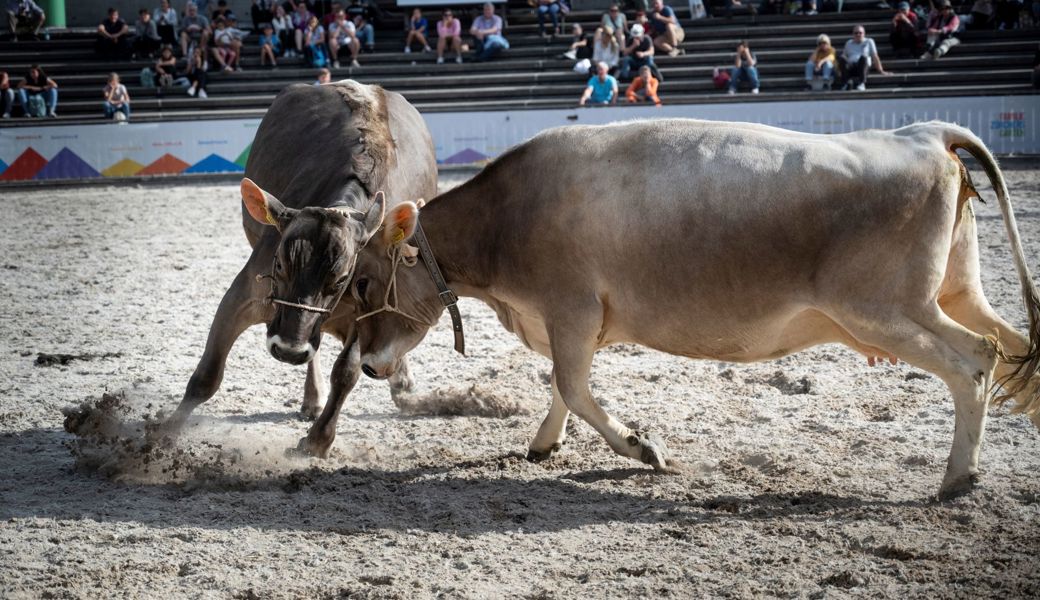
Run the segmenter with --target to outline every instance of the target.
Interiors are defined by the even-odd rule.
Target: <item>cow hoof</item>
[[[945,479],[936,498],[940,501],[948,501],[970,493],[978,482],[979,478],[979,474],[973,473],[952,479]]]
[[[545,461],[552,457],[555,453],[561,449],[561,443],[554,443],[546,450],[537,450],[533,448],[530,448],[526,456],[527,461],[536,463]]]
[[[317,418],[321,411],[321,407],[316,404],[303,404],[300,410],[300,414],[303,419],[309,421],[313,421]]]
[[[630,446],[639,446],[639,459],[643,462],[650,465],[658,472],[669,474],[676,474],[681,473],[680,463],[670,457],[670,453],[663,439],[657,434],[637,431],[628,436],[627,441]]]
[[[311,457],[323,459],[327,459],[330,453],[333,439],[326,440],[315,438],[309,435],[300,439],[296,448],[287,449],[286,453],[288,456],[301,457]]]

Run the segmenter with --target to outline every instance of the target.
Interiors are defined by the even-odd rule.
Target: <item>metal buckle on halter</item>
[[[458,298],[456,294],[450,289],[447,289],[437,293],[445,307],[446,306],[457,304]]]

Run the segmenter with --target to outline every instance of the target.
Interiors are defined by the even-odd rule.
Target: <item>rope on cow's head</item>
[[[255,278],[256,282],[260,282],[264,279],[272,279],[270,295],[265,298],[266,301],[271,303],[305,311],[328,315],[332,313],[332,308],[326,308],[300,303],[291,302],[274,297],[274,276],[270,274],[258,274]],[[355,254],[353,261],[347,272],[352,273],[356,264],[357,258],[357,254]],[[332,304],[333,309],[338,303],[343,292],[339,292]]]
[[[356,321],[384,312],[395,313],[429,327],[433,325],[398,309],[397,274],[398,265],[403,264],[409,268],[416,264],[416,258],[406,256],[403,251],[403,243],[390,245],[387,249],[387,254],[391,262],[391,272],[383,300],[383,306],[377,309],[356,317]]]

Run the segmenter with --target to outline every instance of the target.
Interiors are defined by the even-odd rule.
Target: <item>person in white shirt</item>
[[[122,121],[128,121],[130,116],[130,96],[125,86],[120,83],[120,79],[118,73],[110,73],[108,77],[107,84],[104,89],[104,110],[106,118],[111,119],[118,113],[122,113],[125,117]]]
[[[855,89],[863,92],[866,88],[867,74],[872,65],[882,76],[891,74],[884,70],[873,39],[865,36],[865,28],[861,25],[856,25],[853,30],[853,38],[847,41],[841,54],[840,59],[842,63],[843,83],[843,89]]]

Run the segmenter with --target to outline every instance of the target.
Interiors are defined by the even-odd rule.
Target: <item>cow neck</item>
[[[488,242],[479,236],[492,230],[487,220],[488,210],[479,203],[470,202],[470,197],[480,197],[480,194],[464,194],[469,184],[463,185],[440,196],[420,210],[419,217],[425,235],[436,256],[437,262],[444,274],[447,284],[464,296],[478,297],[489,281],[486,273],[489,257],[488,253],[480,251]]]

